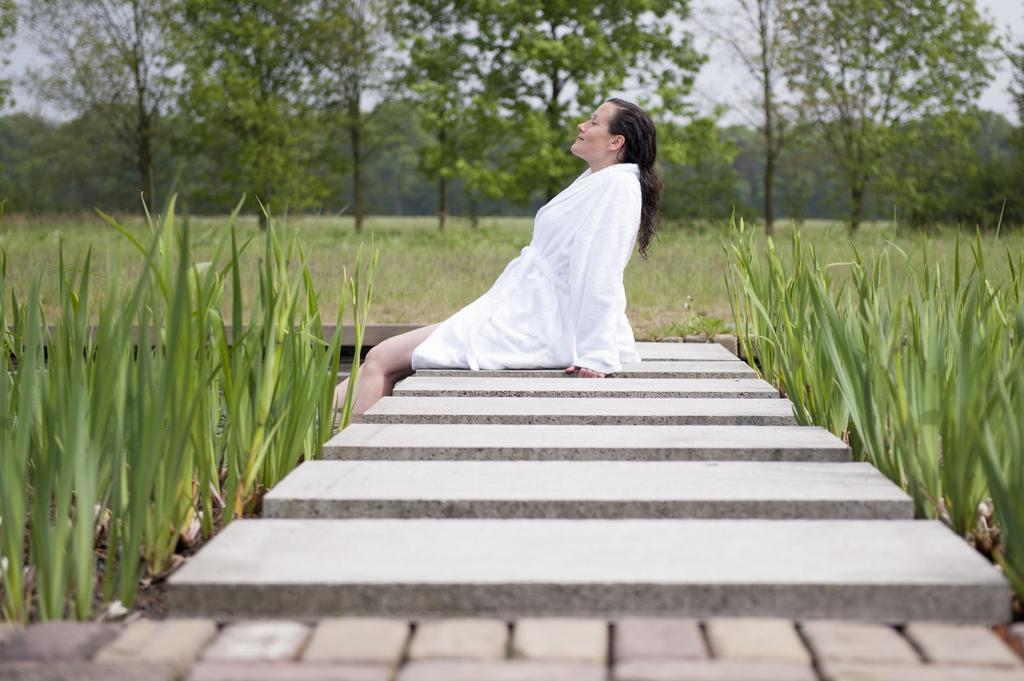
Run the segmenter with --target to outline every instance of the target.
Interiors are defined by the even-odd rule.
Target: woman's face
[[[615,105],[609,102],[605,102],[594,112],[590,119],[578,124],[579,135],[570,149],[573,154],[589,162],[600,161],[609,156],[615,157],[624,142],[624,138],[620,135],[613,135],[608,127],[617,109]]]

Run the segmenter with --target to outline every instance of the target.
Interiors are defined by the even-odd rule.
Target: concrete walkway
[[[750,378],[734,355],[718,344],[639,344],[643,359],[632,375],[587,380],[547,374],[447,372],[412,377],[367,412],[366,423],[348,428],[325,445],[325,460],[303,464],[264,498],[264,519],[233,522],[170,579],[169,602],[176,614],[224,619],[357,615],[407,618],[580,616],[771,617],[793,620],[928,621],[998,623],[1010,619],[1010,588],[999,571],[940,522],[912,520],[910,498],[867,464],[850,462],[849,447],[823,429],[796,425],[791,404],[764,382]],[[653,673],[646,678],[677,678],[675,672]]]

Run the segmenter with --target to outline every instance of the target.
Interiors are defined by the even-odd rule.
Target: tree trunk
[[[260,231],[265,231],[268,226],[268,216],[271,209],[270,204],[270,183],[266,174],[267,172],[265,167],[260,169],[261,179],[259,183],[260,190],[256,197],[258,200],[256,203]]]
[[[352,159],[353,205],[355,220],[355,230],[361,233],[364,217],[363,193],[361,169],[362,161],[361,114],[358,100],[349,106],[349,123],[350,143]]]
[[[467,208],[470,220],[471,228],[478,228],[479,224],[478,206],[475,195],[471,192],[467,192],[466,199]]]
[[[764,116],[765,156],[764,201],[765,229],[768,236],[774,234],[773,217],[773,185],[776,155],[774,121],[774,108],[771,73],[771,62],[769,52],[769,43],[772,39],[769,2],[762,0],[758,3],[762,77]]]
[[[850,226],[850,231],[855,233],[863,219],[865,188],[863,181],[856,180],[851,187],[851,203]]]
[[[144,108],[139,113],[139,118],[137,136],[137,163],[141,188],[147,203],[151,208],[157,208],[157,197],[155,191],[155,183],[153,171],[152,148],[152,135],[151,118]]]
[[[774,214],[773,203],[773,190],[775,166],[775,147],[774,122],[772,109],[773,105],[770,84],[766,76],[764,83],[765,156],[764,193],[764,210],[766,234],[770,236],[774,234],[773,218]]]
[[[766,129],[766,141],[769,146],[765,161],[764,192],[765,193],[764,200],[765,226],[766,234],[771,237],[774,233],[773,218],[773,183],[775,167],[775,159],[771,149],[773,142],[771,126]],[[765,118],[770,119],[770,115]]]
[[[259,191],[256,196],[257,200],[255,204],[257,212],[259,228],[262,232],[268,228],[268,216],[270,209],[270,202],[269,185],[264,175],[258,186],[260,187]],[[265,173],[261,168],[261,174]]]
[[[139,3],[135,1],[132,5],[134,44],[132,45],[131,64],[136,110],[136,143],[137,163],[141,192],[148,205],[153,209],[157,209],[152,163],[152,126],[154,113],[147,106],[148,86],[143,73],[145,54],[144,50],[145,36],[145,28]]]
[[[447,178],[444,173],[446,162],[446,155],[447,133],[446,128],[442,125],[438,132],[438,138],[440,154],[438,194],[438,212],[439,230],[443,231],[445,228],[448,211]]]
[[[438,206],[439,204],[438,215],[439,228],[442,232],[445,229],[448,212],[447,189],[447,180],[444,176],[440,176],[438,186]]]

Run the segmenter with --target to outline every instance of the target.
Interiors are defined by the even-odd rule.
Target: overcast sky
[[[709,54],[709,58],[698,77],[694,95],[702,111],[709,111],[717,104],[725,104],[733,110],[724,117],[727,123],[746,122],[742,113],[734,105],[744,99],[752,87],[746,73],[734,64],[725,48],[711,40],[699,29],[698,20],[714,5],[721,6],[721,0],[693,0],[694,14],[698,19],[692,27],[700,49]],[[1010,30],[1016,37],[1024,36],[1024,2],[1020,0],[979,0],[979,4],[996,26],[997,33],[1003,37]],[[980,104],[983,108],[1000,112],[1016,122],[1017,118],[1009,94],[1010,74],[1006,63],[999,63],[995,77],[981,97]],[[6,74],[17,77],[26,66],[40,63],[41,59],[37,51],[24,35],[19,35]],[[40,106],[24,90],[15,87],[16,110],[40,111]],[[58,118],[60,113],[44,107],[41,113]]]

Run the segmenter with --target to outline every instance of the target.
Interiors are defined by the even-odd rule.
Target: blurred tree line
[[[717,24],[751,77],[750,126],[722,126],[721,114],[699,115],[690,101],[694,79],[706,58],[693,47],[687,0],[45,0],[0,0],[0,45],[7,45],[17,23],[36,37],[46,63],[22,76],[32,93],[68,115],[62,123],[19,112],[0,117],[0,196],[13,211],[140,210],[140,194],[155,205],[175,191],[192,213],[224,213],[246,192],[277,213],[354,214],[358,230],[366,214],[436,214],[442,229],[448,215],[529,214],[581,172],[580,161],[568,153],[575,125],[612,92],[636,92],[658,123],[665,217],[673,221],[722,219],[731,214],[805,219],[845,215],[854,229],[863,218],[894,217],[907,224],[963,223],[987,227],[1024,222],[1024,132],[999,114],[979,110],[975,103],[999,57],[1014,68],[1013,94],[1024,121],[1024,43],[998,39],[972,0],[729,0]]]

